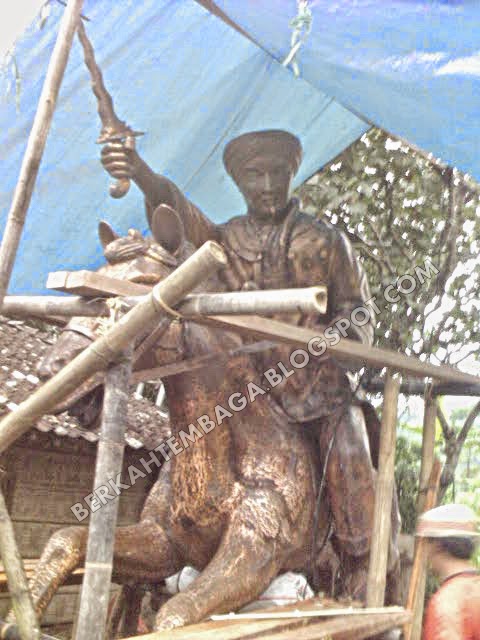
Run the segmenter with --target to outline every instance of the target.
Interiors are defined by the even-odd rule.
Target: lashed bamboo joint
[[[158,318],[162,311],[157,299],[161,298],[168,306],[174,306],[188,293],[214,272],[226,264],[226,257],[220,246],[209,240],[184,263],[163,281],[156,285],[149,296],[125,315],[108,331],[35,392],[15,410],[4,418],[0,423],[0,451],[4,451],[9,445],[30,428],[42,416],[52,410],[55,405],[63,400],[83,382],[96,372],[104,369],[118,358],[124,349],[133,342],[136,336],[148,330]]]

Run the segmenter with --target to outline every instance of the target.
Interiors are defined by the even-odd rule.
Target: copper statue
[[[372,461],[378,448],[378,420],[370,408],[365,426],[365,405],[355,398],[344,364],[323,356],[297,371],[268,393],[261,394],[163,466],[137,525],[117,528],[115,541],[114,580],[120,582],[159,582],[189,563],[203,572],[186,591],[173,597],[157,612],[156,629],[165,629],[202,620],[212,612],[231,611],[256,598],[282,570],[295,569],[321,578],[317,587],[327,590],[332,553],[339,556],[343,572],[340,592],[355,598],[364,598],[374,496],[374,467]],[[162,267],[156,278],[163,277],[196,246],[211,238],[222,242],[229,255],[230,267],[206,285],[205,290],[307,286],[320,283],[328,285],[329,305],[327,317],[290,316],[285,320],[314,328],[344,316],[366,301],[369,294],[365,276],[345,237],[328,224],[300,212],[296,201],[290,198],[290,184],[302,158],[299,140],[284,131],[266,131],[241,136],[226,146],[225,165],[243,193],[249,212],[223,225],[214,225],[168,179],[157,175],[132,151],[115,142],[102,150],[103,164],[115,178],[131,177],[145,193],[147,214],[155,242],[148,241]],[[280,346],[255,354],[241,354],[231,360],[164,379],[174,435],[204,415],[214,417],[216,405],[224,406],[232,392],[247,394],[248,384],[260,381],[263,372],[276,363],[289,361],[290,349]],[[208,328],[189,322],[166,324],[138,367],[171,362],[242,345],[241,337],[223,330]],[[85,558],[86,528],[72,526],[55,534],[47,545],[31,587],[36,608],[41,615],[58,586]],[[60,362],[77,354],[96,334],[97,326],[91,325],[88,332],[65,332],[42,367],[44,375],[54,373]],[[136,258],[124,248],[139,238],[118,239],[104,226],[102,232],[108,266],[117,277],[133,278],[130,262]],[[395,540],[398,529],[396,504],[392,510],[393,529],[390,562],[391,602],[399,560]],[[373,335],[372,323],[349,334],[369,344]],[[141,281],[137,261],[134,279]]]
[[[248,214],[235,217],[225,224],[215,225],[168,179],[153,172],[137,153],[118,143],[107,145],[102,149],[102,162],[107,171],[116,178],[130,177],[144,193],[147,218],[159,204],[168,204],[180,214],[189,241],[196,247],[209,239],[221,242],[228,254],[230,267],[223,272],[222,285],[228,290],[300,287],[326,284],[328,289],[328,312],[326,317],[282,317],[289,322],[312,328],[349,317],[355,307],[364,306],[370,296],[366,276],[346,237],[327,222],[302,213],[296,200],[291,197],[291,184],[302,159],[302,147],[297,137],[280,129],[243,134],[227,144],[223,156],[225,167],[244,197]],[[351,567],[352,595],[364,597],[374,498],[374,474],[368,447],[363,416],[354,407],[352,388],[345,368],[349,363],[338,363],[332,357],[312,362],[272,390],[278,407],[286,419],[312,430],[319,442],[319,451],[329,453],[327,461],[327,485],[335,526],[335,537],[346,564]],[[279,361],[288,362],[291,349],[279,346],[276,351],[256,358],[257,370],[261,373]],[[347,336],[371,345],[374,331],[373,311],[369,322],[362,327],[350,326]]]

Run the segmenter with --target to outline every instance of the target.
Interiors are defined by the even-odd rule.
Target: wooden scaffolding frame
[[[202,640],[217,637],[220,628],[223,639],[249,638],[311,640],[322,638],[359,639],[398,626],[405,626],[407,640],[418,640],[425,576],[422,544],[417,547],[407,610],[382,608],[385,589],[387,548],[390,531],[390,507],[392,499],[398,399],[401,388],[400,372],[434,383],[476,392],[480,389],[480,379],[444,366],[437,367],[386,349],[367,348],[352,341],[344,340],[331,349],[334,353],[386,368],[379,465],[374,520],[374,538],[371,551],[367,595],[368,615],[359,611],[329,611],[326,621],[320,622],[319,603],[310,601],[283,612],[289,617],[277,616],[282,611],[271,612],[269,619],[208,622],[167,633],[170,638]],[[82,381],[97,372],[107,370],[104,418],[102,422],[94,486],[102,484],[104,475],[121,462],[124,443],[124,425],[122,420],[131,364],[131,345],[136,334],[186,297],[190,291],[226,262],[222,249],[213,243],[207,243],[185,263],[159,284],[106,333],[10,414],[0,422],[0,452],[6,448]],[[61,22],[19,176],[0,249],[0,307],[4,300],[56,103],[57,96],[82,8],[83,0],[69,0]],[[112,565],[113,534],[117,516],[116,500],[92,515],[79,620],[75,640],[103,639],[108,607],[107,597]],[[8,579],[19,633],[23,640],[30,640],[43,637],[39,629],[5,503],[0,494],[0,550]],[[204,322],[294,345],[305,345],[314,334],[307,330],[258,318],[217,316],[202,316]],[[434,460],[433,447],[436,401],[432,388],[426,390],[419,510],[434,504],[439,472]],[[140,638],[156,640],[168,635],[157,633]]]

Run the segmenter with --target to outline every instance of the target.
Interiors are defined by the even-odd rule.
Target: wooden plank
[[[366,599],[368,607],[377,607],[384,605],[389,544],[391,529],[391,522],[392,502],[394,486],[394,472],[396,441],[396,429],[400,380],[394,378],[394,373],[388,369],[386,380],[381,425],[379,458],[375,497],[373,529],[370,551],[370,558],[367,585],[367,595]]]
[[[468,384],[480,384],[480,377],[462,372],[450,366],[426,363],[413,356],[409,356],[387,349],[369,346],[347,338],[341,338],[337,344],[323,334],[321,329],[314,331],[308,328],[295,326],[282,322],[257,316],[210,316],[203,318],[198,317],[195,321],[207,325],[230,329],[245,335],[260,337],[288,344],[306,348],[310,340],[315,340],[314,348],[318,350],[323,340],[332,356],[358,362],[376,367],[390,367],[394,370],[420,377],[430,377],[436,380],[456,382]]]
[[[172,640],[176,640],[178,635],[178,640],[204,640],[211,639],[213,629],[224,640],[234,640],[244,637],[246,623],[250,633],[259,633],[278,628],[298,627],[307,623],[302,618],[283,620],[268,620],[241,622],[227,620],[202,622],[159,634],[147,635],[141,638],[154,640],[157,636],[163,639],[170,633]],[[267,608],[262,611],[275,613],[289,611],[293,609],[301,611],[307,609],[311,610],[318,608],[319,611],[323,611],[327,608],[334,608],[338,606],[338,601],[317,597],[298,602],[293,605],[286,605]]]
[[[400,627],[408,621],[411,616],[410,612],[405,611],[397,613],[381,614],[374,614],[370,617],[356,615],[349,618],[341,618],[310,624],[302,628],[272,634],[268,633],[261,636],[261,640],[326,640],[330,639],[341,640],[362,640],[384,632]]]
[[[47,278],[46,288],[82,296],[89,297],[141,295],[150,293],[152,289],[150,286],[119,279],[97,273],[87,270],[81,270],[77,271],[64,271],[50,272]]]
[[[246,620],[242,622],[210,621],[168,631],[155,633],[139,636],[135,636],[135,640],[215,640],[220,637],[224,640],[252,640],[258,638],[276,640],[315,640],[319,638],[342,638],[342,640],[359,640],[383,631],[396,628],[407,622],[411,618],[411,613],[396,607],[391,613],[385,607],[385,613],[357,614],[329,618],[320,622],[314,618],[292,618],[272,620]]]

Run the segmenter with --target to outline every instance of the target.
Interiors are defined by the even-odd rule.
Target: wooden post
[[[437,412],[437,400],[433,396],[431,385],[427,385],[424,394],[424,411],[422,441],[421,464],[419,479],[419,490],[417,500],[417,516],[425,511],[425,501],[434,459],[435,437],[435,432]]]
[[[370,553],[369,571],[367,583],[367,607],[381,607],[384,603],[388,557],[389,541],[391,530],[391,522],[392,502],[394,486],[394,471],[396,440],[396,428],[400,380],[393,378],[393,372],[389,369],[387,373],[383,406],[378,469],[376,489],[372,539]]]
[[[412,570],[406,607],[409,610],[413,611],[413,617],[411,623],[407,624],[404,629],[404,640],[419,640],[421,636],[425,589],[426,573],[426,538],[420,538],[417,542]],[[428,487],[424,504],[424,509],[428,510],[436,506],[438,490],[442,468],[439,460],[435,457],[433,464],[428,483]]]
[[[36,113],[25,152],[0,248],[0,310],[3,303],[3,299],[7,290],[27,212],[30,202],[54,111],[61,82],[63,77],[71,47],[72,42],[80,16],[83,0],[69,0],[63,15],[55,45],[48,67]]]
[[[168,313],[169,307],[176,304],[189,292],[215,271],[226,264],[226,258],[222,248],[216,243],[208,241],[165,279],[156,285],[146,299],[128,312],[108,331],[88,347],[14,410],[0,421],[0,453],[34,425],[37,420],[65,399],[82,383],[99,370],[104,370],[117,359],[127,346],[131,344],[138,335],[148,332],[163,314]]]
[[[435,433],[437,410],[437,400],[433,396],[431,385],[427,385],[424,397],[424,413],[422,443],[421,465],[419,481],[419,491],[417,499],[417,516],[435,506],[438,492],[438,485],[433,494],[430,485],[436,485],[435,477],[432,484],[431,478],[434,461]],[[420,640],[422,631],[422,623],[426,583],[426,573],[423,547],[425,543],[423,539],[417,539],[416,544],[415,559],[418,551],[420,565],[417,569],[418,573],[415,579],[414,599],[408,606],[414,611],[412,622],[409,628],[409,640]],[[427,494],[429,498],[429,506],[427,506]],[[412,577],[414,572],[412,567]]]
[[[108,501],[97,510],[91,513],[89,527],[84,576],[81,594],[79,615],[75,639],[80,640],[103,640],[106,626],[112,574],[114,540],[119,500]],[[93,491],[100,486],[105,486],[122,471],[125,441],[127,405],[133,351],[131,348],[126,352],[124,361],[114,365],[107,370],[106,377],[101,429],[98,448]]]
[[[13,527],[10,519],[2,492],[0,490],[0,553],[7,577],[9,590],[16,621],[16,626],[22,640],[36,640],[40,637],[38,625],[21,558],[16,544]]]

